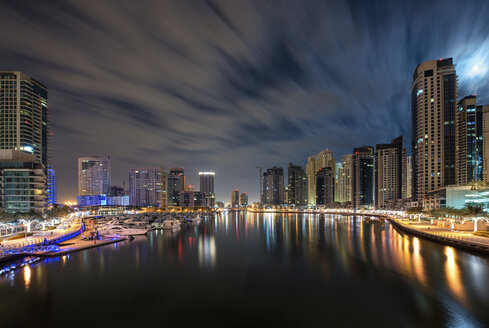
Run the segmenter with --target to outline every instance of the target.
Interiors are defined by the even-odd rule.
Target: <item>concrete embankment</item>
[[[484,244],[476,242],[461,238],[453,237],[449,237],[443,236],[428,232],[421,231],[417,229],[409,227],[399,222],[395,219],[390,217],[386,217],[392,224],[395,228],[401,231],[411,235],[426,239],[446,245],[462,249],[468,251],[489,255],[489,239],[488,244]]]
[[[43,253],[36,254],[36,256],[45,257],[54,257],[84,250],[94,248],[111,244],[126,240],[126,237],[117,237],[119,238],[114,238],[98,240],[97,241],[83,240],[81,238],[77,238],[72,240],[68,240],[64,245],[60,244],[59,250],[55,252],[51,252]]]

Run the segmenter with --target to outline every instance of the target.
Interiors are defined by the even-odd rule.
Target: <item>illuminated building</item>
[[[231,207],[233,208],[235,208],[239,207],[239,191],[240,190],[236,189],[231,192]]]
[[[336,201],[342,203],[351,202],[352,198],[351,199],[352,189],[352,154],[342,156],[342,160],[341,167],[338,168],[337,175],[337,183],[335,186],[335,192],[337,196]]]
[[[41,83],[21,72],[17,71],[0,71],[0,149],[14,149],[34,155],[36,163],[41,163],[47,169],[48,157],[49,113],[47,99],[47,88]]]
[[[44,165],[38,163],[36,157],[32,154],[28,154],[24,152],[12,150],[0,150],[0,207],[4,209],[9,213],[33,213],[40,214],[44,213],[46,205],[46,178]]]
[[[307,191],[308,185],[308,181],[307,176],[303,169],[299,166],[294,166],[291,162],[288,167],[288,178],[287,199],[286,203],[289,204],[299,206],[303,206],[307,205],[308,195]]]
[[[306,166],[306,170],[308,183],[308,205],[315,205],[316,197],[316,175],[317,171],[324,167],[331,167],[333,171],[336,166],[336,162],[332,150],[326,149],[313,156],[308,157],[308,162]]]
[[[354,210],[363,207],[370,207],[374,205],[374,152],[373,147],[367,146],[363,146],[355,149],[352,155],[352,203]]]
[[[456,183],[456,153],[455,120],[455,110],[457,95],[457,77],[452,58],[427,61],[418,65],[413,75],[411,90],[412,120],[412,189],[413,201],[421,201],[426,193]]]
[[[142,207],[161,207],[165,205],[161,200],[166,199],[166,195],[165,191],[166,183],[166,176],[163,167],[149,167],[147,168],[137,168],[129,170],[129,193],[130,205]]]
[[[317,171],[316,176],[316,206],[323,205],[327,205],[331,204],[334,200],[334,185],[335,175],[332,167],[327,166],[322,168]]]
[[[181,207],[189,207],[194,208],[201,207],[205,207],[205,202],[204,193],[203,193],[199,191],[181,191],[179,196],[180,204]]]
[[[394,200],[406,198],[406,176],[407,172],[406,167],[406,150],[403,146],[402,135],[392,141],[390,144],[377,144],[375,155],[375,178],[374,182],[375,194],[374,198],[375,202],[375,207],[379,209],[389,208]]]
[[[184,168],[170,168],[170,171],[167,177],[167,202],[168,206],[179,206],[180,202],[180,192],[185,190],[185,183]]]
[[[109,195],[110,191],[111,167],[110,154],[106,154],[102,156],[78,157],[78,195],[82,196]]]
[[[243,207],[247,207],[248,205],[248,194],[249,193],[245,192],[241,194],[240,195],[240,206]]]
[[[406,173],[407,171],[406,180],[406,198],[412,198],[412,156],[406,156]]]
[[[47,191],[46,189],[47,197],[47,202],[48,206],[52,206],[58,202],[57,193],[57,181],[55,173],[55,171],[51,165],[50,164],[47,168]]]
[[[265,205],[279,205],[284,204],[284,178],[283,167],[276,167],[269,168],[263,175],[263,196]]]
[[[482,140],[483,148],[483,177],[482,177],[484,182],[489,182],[489,105],[483,105],[482,108],[482,113],[483,129],[482,134],[483,142]]]
[[[215,206],[215,199],[214,182],[215,172],[199,172],[200,191],[204,193],[204,196],[206,200],[206,207],[210,208]]]

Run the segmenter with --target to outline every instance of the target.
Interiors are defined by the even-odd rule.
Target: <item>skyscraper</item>
[[[170,168],[170,170],[167,179],[167,202],[168,206],[180,206],[180,192],[185,190],[185,183],[184,168]]]
[[[110,154],[106,154],[102,156],[78,157],[78,196],[108,195],[110,192],[111,169]]]
[[[234,189],[231,193],[231,206],[232,208],[236,208],[239,207],[239,191],[238,189]]]
[[[307,191],[308,183],[307,176],[303,169],[299,166],[294,166],[291,162],[288,167],[288,198],[287,203],[293,205],[299,206],[303,206],[307,205]]]
[[[334,185],[335,175],[332,167],[327,166],[318,170],[316,174],[316,205],[327,205],[331,204],[334,200]]]
[[[268,169],[263,175],[264,205],[280,205],[284,203],[284,177],[283,168],[274,166],[274,167]]]
[[[147,168],[137,168],[129,170],[129,195],[130,205],[144,207],[161,207],[165,205],[162,203],[162,199],[166,198],[164,190],[165,188],[164,182],[166,177],[163,167],[151,167]]]
[[[341,168],[338,169],[338,185],[334,188],[337,189],[338,200],[337,201],[342,203],[345,202],[351,202],[352,200],[351,193],[352,195],[352,154],[343,155],[342,159]]]
[[[418,201],[422,199],[427,192],[456,183],[455,107],[457,96],[457,78],[452,58],[427,61],[418,65],[413,75],[411,90],[412,120],[412,188],[413,200]]]
[[[392,201],[406,198],[406,151],[403,145],[402,136],[392,140],[390,144],[377,144],[375,155],[375,194],[374,199],[376,208],[388,208],[392,205]]]
[[[51,165],[48,165],[47,170],[47,191],[46,189],[47,197],[47,202],[48,206],[52,206],[58,203],[57,192],[57,181],[55,171]]]
[[[200,190],[204,195],[206,206],[207,207],[211,208],[215,206],[215,199],[214,182],[215,172],[199,172],[200,188]]]
[[[483,166],[483,107],[476,105],[476,95],[471,95],[463,98],[458,102],[456,112],[456,123],[457,159],[456,163],[457,173],[457,184],[463,185],[473,180],[482,180]]]
[[[0,71],[0,149],[12,149],[28,153],[34,155],[37,163],[43,164],[46,170],[48,161],[49,112],[47,99],[48,97],[47,88],[42,84],[36,80],[19,71]]]
[[[483,133],[482,131],[483,139],[483,181],[485,182],[489,182],[489,105],[484,105],[480,107],[482,107],[483,127]]]
[[[247,207],[248,205],[248,194],[249,193],[245,192],[240,195],[240,206],[243,207]]]
[[[406,159],[406,173],[407,171],[406,178],[406,198],[412,198],[412,156],[407,156]]]
[[[332,150],[326,149],[320,152],[315,156],[310,156],[307,163],[306,168],[308,184],[308,201],[309,205],[315,205],[316,197],[316,175],[317,171],[324,167],[331,167],[333,172],[336,166],[336,162]]]
[[[355,148],[352,158],[352,166],[353,170],[352,175],[352,204],[355,209],[363,207],[369,207],[374,205],[374,152],[373,147],[367,146],[363,146],[359,148]]]

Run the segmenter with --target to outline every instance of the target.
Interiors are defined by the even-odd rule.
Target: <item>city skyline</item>
[[[410,105],[409,82],[416,65],[427,60],[453,57],[459,78],[460,95],[477,94],[481,104],[488,103],[488,86],[485,82],[487,55],[486,29],[482,14],[489,4],[468,7],[456,2],[445,2],[438,17],[438,23],[429,30],[423,25],[435,4],[411,4],[389,3],[385,9],[375,7],[355,10],[341,3],[318,4],[319,8],[303,5],[281,4],[274,7],[261,3],[262,9],[249,5],[231,6],[227,4],[163,4],[135,11],[134,16],[160,12],[172,23],[173,29],[160,25],[153,14],[144,20],[128,19],[128,29],[116,32],[109,25],[128,17],[128,9],[113,3],[94,5],[75,4],[60,6],[32,3],[31,10],[25,11],[14,2],[0,4],[5,17],[0,49],[3,60],[1,70],[20,70],[48,86],[53,135],[50,157],[58,179],[58,197],[60,202],[76,199],[76,157],[109,152],[113,157],[112,177],[114,185],[121,185],[129,168],[148,166],[185,166],[190,185],[198,185],[198,171],[216,171],[216,199],[226,200],[234,187],[249,191],[250,203],[257,201],[259,188],[257,165],[286,167],[289,162],[305,167],[308,156],[327,148],[332,149],[338,160],[354,147],[383,143],[399,135],[410,141]],[[280,10],[282,16],[301,20],[291,30],[278,19],[271,19],[274,10]],[[242,11],[257,28],[270,30],[270,34],[258,37],[248,21],[240,19]],[[181,26],[177,20],[196,16],[193,26]],[[115,51],[128,42],[139,46],[125,52]],[[378,20],[378,13],[389,9],[389,20]],[[65,40],[83,41],[87,46],[82,49]],[[394,39],[396,43],[391,51],[379,54]],[[149,31],[160,31],[162,40],[157,42]],[[112,20],[106,22],[97,14],[109,12]],[[342,41],[356,39],[355,51]],[[217,42],[216,35],[227,40],[225,46]],[[321,38],[310,38],[311,31],[318,31]],[[101,26],[96,33],[87,21]],[[325,9],[333,5],[335,18]],[[16,29],[16,38],[4,32]],[[448,27],[452,38],[443,38]],[[134,63],[134,69],[127,69],[126,62]],[[90,59],[106,64],[97,67]],[[208,48],[200,44],[204,41],[213,46]],[[354,17],[355,24],[350,23],[347,17]],[[110,46],[104,46],[106,40],[112,40]],[[342,32],[335,34],[332,25]],[[156,60],[155,53],[166,61]],[[172,84],[165,76],[174,78]]]

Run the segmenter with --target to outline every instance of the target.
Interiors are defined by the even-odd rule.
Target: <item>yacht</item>
[[[123,225],[106,225],[108,226],[101,227],[100,230],[100,234],[103,235],[113,235],[128,236],[143,235],[147,234],[147,229],[131,228],[129,228]]]
[[[190,222],[200,222],[201,218],[200,216],[196,216],[187,220]]]
[[[173,219],[175,220],[169,219],[168,219],[164,221],[162,225],[162,229],[167,230],[173,230],[179,228],[181,224],[179,220]]]

